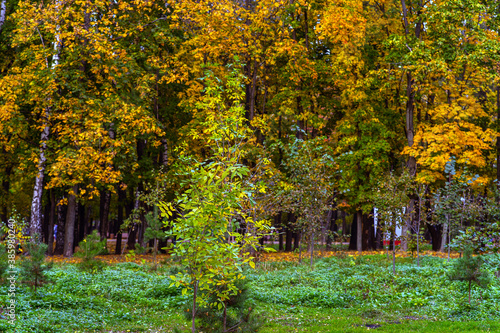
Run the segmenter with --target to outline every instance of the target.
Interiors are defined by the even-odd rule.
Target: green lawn
[[[495,277],[486,290],[473,289],[471,306],[467,303],[465,283],[447,281],[446,273],[450,265],[443,258],[423,257],[422,267],[417,267],[410,258],[398,258],[397,275],[392,275],[389,261],[382,255],[370,255],[356,258],[346,257],[342,258],[334,257],[316,260],[314,269],[292,262],[261,263],[256,270],[247,270],[248,297],[246,306],[254,308],[252,316],[259,327],[257,332],[363,332],[374,330],[378,332],[500,332],[500,281]],[[189,296],[182,296],[178,288],[170,287],[170,275],[180,268],[163,265],[156,273],[134,263],[122,263],[107,267],[102,272],[86,273],[71,264],[56,265],[47,275],[52,282],[34,291],[23,285],[17,291],[17,326],[14,330],[4,319],[0,319],[0,332],[188,332],[190,327],[183,314]],[[0,289],[0,308],[7,305],[7,288],[4,284]],[[493,272],[499,265],[499,256],[490,256],[488,269]],[[199,330],[208,333],[211,328],[205,327]]]

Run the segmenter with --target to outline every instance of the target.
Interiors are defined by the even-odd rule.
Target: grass
[[[449,265],[445,259],[427,256],[422,258],[422,267],[417,267],[411,257],[397,256],[397,275],[391,274],[391,263],[384,254],[371,253],[361,256],[351,254],[316,259],[313,272],[308,265],[289,260],[285,253],[281,262],[276,254],[259,263],[256,270],[245,271],[250,289],[248,305],[255,308],[254,314],[261,322],[260,332],[363,332],[374,329],[379,332],[500,332],[500,281],[495,278],[487,290],[473,289],[473,305],[466,303],[466,285],[448,281],[446,275]],[[92,273],[79,271],[75,264],[56,261],[55,267],[47,274],[52,282],[34,291],[20,284],[16,294],[18,320],[15,330],[4,319],[1,308],[5,308],[8,301],[6,284],[0,286],[0,332],[188,332],[190,324],[184,319],[183,308],[188,299],[178,288],[170,287],[170,275],[180,268],[164,264],[156,271],[148,270],[149,265],[119,262],[108,266],[102,271]],[[491,255],[487,268],[492,272],[500,268],[500,257]]]

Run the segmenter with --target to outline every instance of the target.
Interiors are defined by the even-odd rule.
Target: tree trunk
[[[41,211],[43,190],[44,176],[45,176],[46,160],[45,152],[47,148],[47,143],[49,136],[50,128],[48,124],[49,112],[49,108],[47,108],[45,118],[46,123],[41,134],[38,162],[37,170],[38,169],[37,175],[35,181],[33,197],[31,205],[30,232],[30,236],[38,235],[40,237],[42,230],[42,217]],[[39,238],[34,240],[39,243],[40,239]]]
[[[392,247],[393,245],[392,256],[393,272],[394,276],[396,273],[396,269],[395,265],[396,257],[395,255],[396,251],[395,238],[396,240],[395,234],[392,239]]]
[[[371,216],[367,214],[363,214],[362,216],[363,232],[362,249],[365,250],[371,250],[375,248],[375,239],[374,222],[373,213],[372,216]]]
[[[50,200],[45,204],[44,209],[43,217],[42,234],[41,241],[45,243],[48,243],[48,238],[50,219],[50,208],[51,210]]]
[[[416,230],[417,237],[416,242],[417,240],[417,267],[420,267],[420,231],[421,225],[422,201],[422,196],[420,192],[421,191],[417,191],[419,192],[418,210],[418,214]],[[420,190],[420,185],[419,188]]]
[[[135,248],[137,232],[137,225],[134,223],[129,229],[127,243],[127,249],[130,250],[134,250]]]
[[[4,179],[2,182],[2,189],[3,191],[2,196],[4,200],[2,202],[2,210],[0,214],[0,220],[3,221],[8,221],[8,205],[10,193],[10,176],[12,172],[12,166],[8,166],[5,168]],[[7,153],[3,147],[2,150],[2,154],[6,154]]]
[[[137,234],[137,230],[138,228],[137,223],[133,222],[129,229],[129,230],[127,242],[127,249],[132,251],[135,247]],[[128,207],[129,211],[127,213],[127,217],[128,215],[129,219],[132,214],[136,214],[139,208],[139,191],[137,187],[135,191],[130,194],[132,194],[134,198],[133,203]]]
[[[283,233],[284,231],[281,224],[281,212],[278,212],[278,214],[274,216],[274,225],[278,231],[278,240],[279,246],[278,250],[281,251],[285,250],[284,249],[284,244]]]
[[[313,268],[313,264],[314,246],[314,235],[315,237],[314,231],[314,227],[311,232],[310,247],[310,265],[311,271]]]
[[[73,254],[74,237],[75,229],[75,222],[77,205],[76,201],[76,197],[75,195],[78,191],[78,185],[74,185],[73,190],[74,194],[68,194],[68,204],[66,217],[65,230],[65,237],[63,253],[64,257],[71,257]]]
[[[377,250],[382,249],[383,249],[384,233],[384,226],[385,228],[384,222],[382,222],[379,218],[377,222],[377,227],[375,231],[376,232],[375,241],[375,247]]]
[[[356,217],[357,232],[356,235],[357,235],[356,242],[356,246],[357,250],[361,255],[362,251],[362,243],[363,237],[362,239],[363,230],[362,215],[362,211],[358,211]]]
[[[125,194],[123,190],[119,189],[118,190],[118,201],[117,224],[115,228],[116,238],[115,254],[121,254],[122,250],[122,245],[121,247],[122,240],[122,236],[121,227],[123,223],[124,219],[123,214],[123,208],[125,198]]]
[[[192,313],[192,327],[191,329],[192,333],[195,333],[196,331],[195,325],[196,307],[196,303],[198,287],[198,282],[197,280],[194,284],[193,296]]]
[[[496,165],[497,169],[497,179],[498,181],[497,186],[500,186],[500,136],[497,136],[496,149],[497,147],[497,161]],[[497,121],[500,119],[500,86],[497,86],[496,91],[497,95],[496,93]],[[497,123],[497,130],[499,134],[500,132],[500,123]]]
[[[301,236],[300,232],[295,232],[294,231],[293,236],[294,241],[293,250],[299,249],[300,252],[300,240]]]
[[[357,216],[357,214],[353,214],[353,220],[351,224],[351,233],[349,245],[348,249],[352,251],[358,250],[357,249],[357,234],[358,226],[356,222]]]
[[[49,217],[49,222],[47,239],[48,249],[48,256],[52,256],[54,252],[54,228],[56,216],[56,208],[57,210],[54,189],[50,189],[50,208],[51,206]]]
[[[1,0],[0,5],[0,31],[1,31],[3,26],[5,22],[6,16],[6,8],[7,10],[6,4],[6,0]]]
[[[49,121],[51,108],[48,105],[45,109],[43,128],[40,139],[40,145],[38,158],[37,175],[35,180],[34,191],[31,206],[30,231],[30,236],[41,235],[42,222],[41,217],[41,208],[43,191],[43,187],[46,165],[46,158],[45,153],[47,149],[47,142],[49,138],[50,128]],[[60,46],[60,39],[57,33],[55,37],[54,48],[56,51],[52,59],[50,69],[53,71],[59,62]],[[61,0],[56,0],[56,8],[58,8]],[[49,70],[48,60],[46,58],[46,64]],[[35,242],[39,242],[39,239],[35,239]]]
[[[256,96],[257,76],[257,65],[258,67],[257,61],[253,60],[253,64],[250,60],[245,66],[248,77],[252,79],[251,83],[246,84],[246,99],[245,108],[246,110],[245,115],[246,119],[250,122],[252,121],[255,115],[255,100]]]
[[[338,215],[338,211],[336,210],[329,210],[327,219],[329,224],[327,229],[329,232],[326,236],[325,247],[327,251],[331,250],[331,246],[334,240],[334,238],[332,235],[333,232],[337,232],[338,231],[338,227],[336,223]]]
[[[407,69],[407,82],[406,93],[407,97],[406,108],[406,134],[408,146],[412,147],[414,143],[414,120],[415,98],[415,92],[413,79],[411,71]],[[403,19],[406,41],[410,40],[409,31],[410,28],[408,18],[408,13],[405,0],[401,0]],[[409,215],[410,223],[403,225],[402,232],[402,238],[401,249],[407,250],[406,233],[409,225],[413,224],[412,218],[413,218],[412,212],[410,210]],[[410,156],[407,162],[407,169],[411,177],[415,177],[417,165],[415,157]],[[417,22],[415,30],[415,36],[418,40],[420,36],[420,30],[421,22]],[[409,207],[413,208],[415,204],[415,198],[410,198],[410,203]]]
[[[86,213],[86,207],[81,203],[79,203],[77,213],[78,217],[77,219],[78,223],[77,232],[75,238],[75,243],[76,245],[80,243],[85,238],[86,234],[85,232],[86,228],[88,215]]]
[[[287,252],[291,252],[292,250],[292,240],[293,236],[289,226],[286,226],[285,229],[286,233],[285,244],[285,251]]]
[[[162,139],[161,141],[162,145],[161,158],[161,163],[166,167],[168,167],[168,143],[166,139]]]
[[[294,234],[292,231],[294,220],[294,215],[291,213],[287,213],[287,223],[285,227],[286,229],[286,238],[285,251],[289,252],[292,251],[292,244],[294,236]]]
[[[443,226],[442,237],[440,247],[440,252],[445,252],[445,247],[447,239],[448,231],[448,223],[445,223]]]
[[[101,223],[100,224],[100,231],[101,241],[102,239],[106,239],[108,238],[109,226],[109,216],[111,196],[111,192],[106,190],[102,190],[104,191],[101,191],[100,206],[101,207],[100,218]]]
[[[85,237],[91,233],[93,220],[92,217],[92,206],[89,205],[89,206],[85,208],[85,213],[84,211],[85,216],[85,220],[84,231],[83,230],[84,237]]]
[[[224,304],[223,315],[223,332],[226,332],[227,326],[227,304],[225,300],[223,303]]]
[[[62,255],[63,254],[64,246],[65,224],[66,206],[62,205],[58,205],[57,208],[57,225],[56,240],[56,244],[54,252],[54,254],[58,255]]]
[[[145,247],[146,245],[144,241],[144,235],[146,227],[147,227],[146,222],[146,221],[141,218],[141,222],[139,225],[138,232],[138,236],[137,238],[139,243],[141,247]]]

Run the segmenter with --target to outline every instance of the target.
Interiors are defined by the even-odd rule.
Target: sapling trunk
[[[301,254],[301,246],[299,243],[299,263],[303,262],[302,261]]]
[[[449,225],[448,229],[448,243],[452,242],[451,241],[451,229]],[[448,264],[450,260],[450,254],[451,248],[449,243],[448,245],[448,255],[447,260]],[[449,220],[448,223],[449,224]]]
[[[442,235],[442,239],[441,243],[440,252],[444,252],[444,248],[446,244],[446,239],[448,232],[448,223],[446,222],[443,227]],[[448,221],[448,217],[446,220]]]
[[[395,241],[396,238],[394,234],[393,240],[392,238],[393,244],[393,250],[392,252],[393,256],[392,260],[393,264],[393,272],[394,276],[396,274],[395,261],[396,246]]]
[[[417,267],[420,267],[420,259],[419,255],[420,249],[419,245],[420,245],[419,241],[420,235],[420,227],[421,215],[421,211],[422,203],[421,194],[419,193],[419,209],[417,225],[417,233],[416,231],[417,237]]]
[[[396,274],[395,261],[395,241],[393,241],[393,255],[392,259],[393,267],[393,272],[394,276]]]
[[[223,332],[226,332],[227,318],[227,307],[226,302],[224,302],[223,319]]]
[[[311,271],[313,268],[313,259],[314,243],[314,229],[311,234],[310,247],[310,265]]]
[[[390,239],[389,239],[386,244],[385,246],[386,250],[386,255],[388,261],[389,259],[389,243]],[[384,235],[384,237],[387,237],[389,234],[388,229],[387,231]],[[383,239],[382,241],[384,244],[385,240],[385,239]]]
[[[156,270],[157,264],[157,260],[156,262],[157,256],[157,239],[155,236],[154,241],[154,248],[153,253],[154,259],[153,257],[154,261],[154,266]]]
[[[420,234],[419,236],[420,228],[420,221],[418,221],[417,224],[417,267],[420,267],[419,256],[419,238]]]
[[[198,281],[196,281],[194,285],[193,296],[192,316],[192,327],[191,329],[192,333],[194,333],[196,332],[195,325],[196,305],[197,294],[198,288]]]

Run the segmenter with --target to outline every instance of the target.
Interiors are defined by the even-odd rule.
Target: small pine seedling
[[[468,282],[468,301],[470,305],[471,299],[471,293],[472,283],[474,283],[478,286],[485,289],[490,282],[490,277],[488,272],[481,267],[484,261],[484,259],[480,256],[472,257],[472,248],[467,248],[464,252],[464,257],[456,259],[452,267],[447,274],[449,279],[452,281],[463,281]]]
[[[20,269],[21,279],[26,283],[32,286],[36,292],[37,287],[47,282],[45,279],[45,272],[52,268],[52,263],[45,264],[45,255],[47,251],[48,247],[46,244],[33,241],[29,241],[25,246],[25,251],[28,255],[24,257],[20,264]]]

